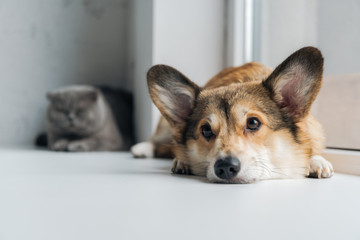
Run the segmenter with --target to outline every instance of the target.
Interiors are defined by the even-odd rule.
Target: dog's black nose
[[[237,175],[237,174],[240,170],[241,166],[240,162],[237,158],[229,156],[222,159],[218,159],[215,163],[214,168],[216,176],[222,179],[231,179]]]

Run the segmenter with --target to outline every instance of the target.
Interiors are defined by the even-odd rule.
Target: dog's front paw
[[[171,171],[176,174],[189,174],[187,175],[191,174],[191,173],[189,165],[182,163],[184,162],[179,161],[175,158],[173,161],[173,163]]]
[[[74,142],[70,142],[67,147],[67,150],[71,152],[82,152],[91,151],[91,149],[89,145],[90,144],[88,144],[84,141],[72,141]]]
[[[154,157],[154,144],[151,142],[140,142],[131,147],[131,151],[134,157],[137,158],[150,158]]]
[[[322,178],[328,178],[333,176],[334,172],[332,164],[320,155],[314,155],[316,156],[312,156],[310,160],[310,166],[309,177]]]

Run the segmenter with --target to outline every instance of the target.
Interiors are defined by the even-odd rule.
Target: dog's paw
[[[309,177],[322,178],[328,178],[333,176],[334,172],[332,164],[320,155],[316,155],[311,157],[310,162]]]
[[[151,142],[140,142],[131,147],[131,149],[130,149],[132,153],[135,158],[150,158],[154,157],[154,144]]]
[[[89,151],[91,150],[89,146],[86,142],[82,141],[72,141],[74,142],[70,142],[67,147],[67,150],[71,152],[84,152]]]
[[[190,167],[186,164],[182,163],[184,162],[179,161],[175,158],[173,161],[173,163],[171,171],[175,174],[187,174],[187,175],[191,174]]]
[[[67,149],[67,148],[69,141],[65,139],[60,139],[56,141],[50,146],[50,148],[51,150],[56,151],[66,151]]]

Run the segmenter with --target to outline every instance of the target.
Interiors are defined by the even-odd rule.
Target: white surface
[[[171,160],[132,159],[129,153],[57,153],[35,150],[1,150],[0,155],[0,239],[4,240],[93,239],[307,239],[359,239],[360,207],[359,177],[337,174],[332,179],[324,180],[313,179],[265,181],[248,185],[224,185],[207,183],[203,178],[173,175],[170,174]]]

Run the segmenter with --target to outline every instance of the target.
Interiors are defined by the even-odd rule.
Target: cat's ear
[[[284,112],[296,122],[300,120],[308,114],[310,108],[320,89],[322,80],[323,68],[323,58],[321,52],[317,49],[313,47],[306,47],[297,51],[291,55],[273,71],[273,73],[263,82],[263,86],[268,89],[272,98],[283,112]]]
[[[196,98],[200,90],[200,88],[177,70],[169,66],[163,65],[155,65],[148,71],[147,76],[148,85],[151,98],[162,114],[167,120],[171,126],[178,128],[183,128],[192,113]]]
[[[58,94],[57,94],[53,92],[47,92],[46,94],[46,98],[47,98],[49,102],[53,102],[57,100],[58,98]]]
[[[87,91],[83,93],[83,97],[82,98],[87,101],[92,102],[96,102],[99,96],[100,92],[96,89],[88,91]]]

